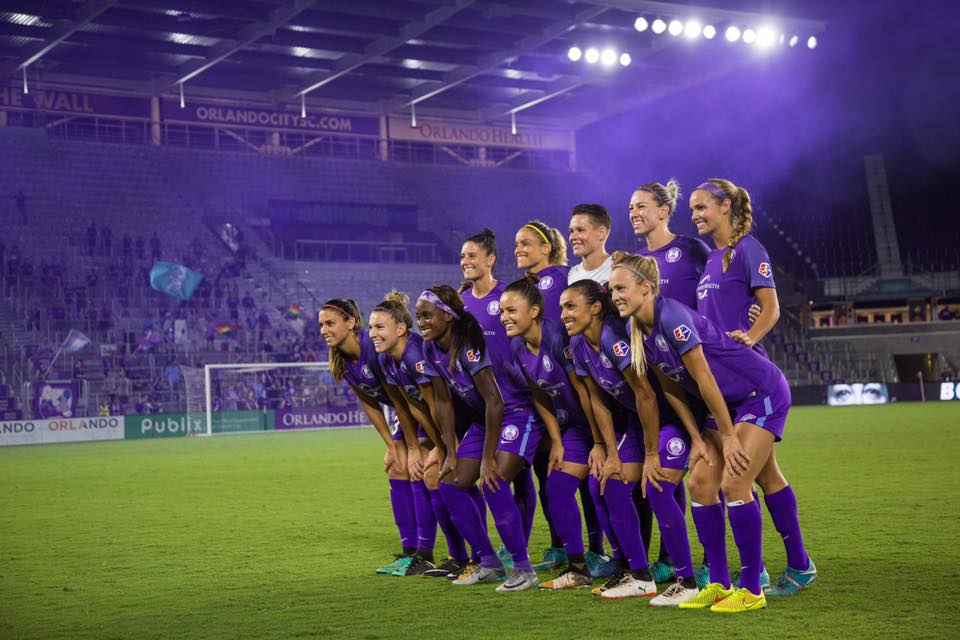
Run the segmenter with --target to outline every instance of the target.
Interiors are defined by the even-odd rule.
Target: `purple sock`
[[[432,558],[433,549],[436,543],[437,529],[437,522],[431,502],[430,495],[423,481],[411,482],[417,525],[417,545],[418,551],[428,554],[428,558]]]
[[[636,483],[632,482],[624,483],[615,479],[607,481],[603,498],[606,503],[612,527],[616,533],[619,542],[629,562],[630,570],[639,570],[648,567],[647,553],[642,538],[640,528],[640,521],[633,498],[633,491]]]
[[[576,496],[580,481],[577,477],[560,471],[554,471],[549,477],[547,484],[552,520],[563,542],[568,556],[582,555],[584,553],[583,534],[579,507],[577,503]]]
[[[413,501],[413,497],[410,480],[389,480],[391,501],[395,522],[400,534],[401,546],[404,551],[417,550],[417,533],[416,514]]]
[[[579,492],[583,516],[587,531],[589,550],[600,555],[605,555],[604,540],[604,530],[597,516],[595,504],[589,489],[589,482],[586,478],[579,484]]]
[[[485,498],[477,485],[469,487],[468,494],[475,504],[481,519],[484,532],[488,533],[487,507]]]
[[[776,529],[781,536],[786,550],[788,566],[801,571],[806,570],[809,566],[809,558],[804,545],[799,521],[797,499],[790,485],[773,494],[765,495],[765,502]]]
[[[489,509],[493,515],[497,530],[506,549],[512,556],[516,569],[528,572],[532,570],[527,551],[526,538],[524,534],[521,514],[514,499],[509,483],[498,477],[498,489],[495,491],[483,490]]]
[[[737,502],[728,503],[728,512],[730,523],[739,552],[741,560],[741,572],[740,587],[748,589],[752,594],[760,595],[760,575],[762,564],[762,522],[759,510],[752,500],[749,504]]]
[[[602,529],[610,542],[614,558],[621,562],[625,562],[625,557],[617,540],[616,535],[610,523],[610,518],[606,503],[600,493],[600,484],[596,477],[592,476],[588,476],[588,484],[589,490],[595,509],[595,513]]]
[[[440,494],[439,490],[432,490],[430,493],[430,498],[437,521],[447,540],[448,555],[461,564],[465,564],[469,558],[466,550],[465,541],[462,535],[457,529],[446,506]]]
[[[524,534],[527,541],[529,543],[536,511],[537,501],[537,493],[532,474],[531,469],[528,467],[518,473],[513,480],[513,488],[514,498],[521,515]]]
[[[677,485],[677,488],[674,494],[675,500],[681,512],[681,513],[685,514],[687,503],[687,498],[684,484],[682,482]]]
[[[440,494],[450,513],[456,527],[470,544],[474,554],[485,567],[499,567],[501,564],[495,553],[476,505],[469,492],[446,483],[441,483],[439,487]]]
[[[648,483],[647,490],[648,499],[658,521],[663,541],[675,567],[677,576],[684,578],[693,577],[693,565],[690,547],[684,515],[677,504],[675,494],[675,484],[668,482],[660,481],[663,492],[659,492]]]
[[[704,549],[707,563],[709,567],[711,583],[720,583],[726,588],[730,587],[730,581],[726,549],[726,535],[724,519],[724,505],[720,503],[712,505],[700,505],[692,503],[692,513],[699,539]]]

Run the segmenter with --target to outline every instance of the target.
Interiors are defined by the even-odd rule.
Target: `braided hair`
[[[729,240],[723,260],[723,271],[726,272],[733,257],[735,247],[743,237],[749,234],[753,227],[752,208],[749,192],[727,180],[718,178],[712,178],[707,181],[722,191],[731,204],[731,224],[733,228],[733,232]]]

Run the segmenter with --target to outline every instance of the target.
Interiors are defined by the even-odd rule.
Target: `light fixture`
[[[662,34],[666,30],[667,26],[665,22],[662,19],[658,18],[653,21],[651,27],[652,31],[656,34]]]
[[[605,49],[601,55],[601,61],[603,65],[608,66],[614,65],[617,61],[617,54],[614,50],[610,49]]]
[[[770,27],[764,27],[759,29],[756,35],[757,46],[766,47],[773,45],[775,40],[775,32]]]
[[[709,24],[703,27],[703,35],[705,39],[711,40],[715,37],[717,33],[716,28],[712,25]]]
[[[692,20],[687,22],[685,26],[683,31],[685,36],[692,39],[697,37],[701,34],[702,30],[702,26],[698,21]]]
[[[301,94],[301,113],[300,115],[301,119],[306,119],[307,115],[306,110],[305,95],[307,94]]]
[[[632,61],[632,58],[629,53],[622,53],[619,58],[619,63],[625,67],[630,65]]]
[[[674,19],[670,21],[668,29],[670,35],[675,36],[679,36],[683,32],[684,28],[683,23],[679,20]]]
[[[795,47],[798,43],[800,38],[796,35],[792,35],[790,38],[788,43],[790,47]]]
[[[757,37],[756,33],[752,29],[748,28],[743,31],[742,38],[743,42],[747,44],[752,44],[756,41]]]
[[[814,36],[810,36],[807,41],[807,47],[812,50],[816,48],[818,43],[817,38]]]
[[[580,48],[576,46],[572,46],[568,51],[568,57],[570,61],[576,62],[581,59],[583,54]]]
[[[416,117],[415,104],[417,103],[413,102],[415,103],[411,103],[411,128],[418,128]]]
[[[725,33],[725,37],[727,41],[731,42],[735,42],[739,40],[741,36],[741,32],[739,28],[735,26],[731,26],[726,29]]]
[[[184,88],[183,81],[179,83],[179,105],[181,109],[185,109],[185,103]]]
[[[517,135],[516,112],[511,112],[511,134],[515,136]]]
[[[600,58],[600,52],[595,48],[591,47],[586,50],[584,56],[585,61],[590,64],[594,64],[598,62]]]
[[[22,70],[23,72],[23,94],[25,95],[29,94],[29,89],[27,75],[27,68],[25,65]]]
[[[648,21],[643,17],[638,17],[634,23],[634,27],[636,31],[641,32],[645,31],[649,26]]]

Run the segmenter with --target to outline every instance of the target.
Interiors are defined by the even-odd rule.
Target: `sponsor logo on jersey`
[[[676,368],[677,369],[671,368],[670,363],[658,363],[657,366],[664,375],[670,379],[675,382],[679,382],[681,378],[680,371],[682,371],[682,367]]]
[[[548,275],[540,279],[537,285],[539,289],[544,291],[550,289],[554,282],[553,277]]]
[[[626,356],[629,352],[629,346],[626,342],[621,340],[617,342],[613,345],[612,349],[614,353],[617,357],[622,357]]]
[[[499,301],[495,300],[489,302],[486,309],[489,315],[496,315],[500,313]]]
[[[547,372],[551,372],[553,369],[553,365],[548,356],[544,355],[542,359],[542,363],[544,368]]]
[[[565,347],[563,351],[563,355],[567,360],[571,360],[573,359],[572,352],[571,348],[568,346],[566,347]]]
[[[681,258],[682,254],[681,250],[676,247],[672,247],[666,254],[666,261],[670,263],[675,263]]]
[[[609,360],[605,354],[601,354],[600,358],[601,360],[602,365],[607,368],[614,368],[613,365],[610,360]]]
[[[418,361],[415,365],[415,368],[417,372],[423,374],[425,371],[425,361],[421,360],[422,361]]]
[[[674,328],[673,332],[674,338],[678,341],[682,342],[686,342],[690,337],[692,332],[684,323]]]
[[[466,359],[470,362],[480,362],[481,354],[479,350],[471,349],[466,351]]]
[[[762,277],[766,278],[770,278],[772,274],[771,267],[769,263],[765,262],[761,262],[758,267],[758,272]]]
[[[738,419],[738,422],[748,422],[752,423],[757,420],[757,416],[749,413],[742,416]]]
[[[666,340],[663,335],[658,333],[656,337],[655,342],[657,346],[660,350],[665,352],[669,350],[669,346]]]
[[[516,426],[512,425],[507,425],[503,427],[501,435],[502,440],[509,442],[514,441],[519,435],[519,430]]]
[[[557,421],[562,425],[566,424],[567,420],[568,420],[568,416],[567,412],[562,409],[556,409],[556,415]]]
[[[372,378],[374,377],[372,372],[369,366],[368,365],[364,365],[361,370],[362,371],[362,375],[367,378]]]
[[[670,455],[677,456],[681,455],[684,451],[686,446],[684,441],[679,437],[672,437],[668,442],[666,447],[667,451]]]

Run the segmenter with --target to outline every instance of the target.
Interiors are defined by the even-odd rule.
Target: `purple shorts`
[[[513,454],[525,459],[528,464],[532,463],[540,442],[546,432],[545,426],[534,411],[526,409],[504,414],[504,421],[497,450]]]
[[[481,460],[483,453],[483,447],[485,432],[485,428],[481,424],[472,423],[460,440],[460,443],[457,449],[457,456],[460,457]]]
[[[665,468],[682,470],[687,468],[689,452],[689,436],[685,430],[672,424],[665,424],[660,426],[658,452],[661,466]]]
[[[564,456],[563,461],[575,464],[587,464],[590,451],[594,445],[593,436],[589,427],[581,427],[577,425],[569,425],[563,434],[562,441],[564,449]]]
[[[785,378],[781,376],[779,383],[773,393],[766,395],[755,392],[737,404],[727,404],[734,424],[744,422],[756,425],[772,433],[775,437],[776,442],[781,441],[787,416],[792,402],[792,398],[788,384]],[[713,416],[708,416],[703,427],[718,430],[717,424]]]
[[[391,432],[392,440],[396,442],[404,441],[404,435],[396,413],[391,410],[390,412],[389,427]],[[418,439],[425,439],[428,437],[426,432],[422,426],[418,425],[417,430],[417,435]]]
[[[635,429],[629,429],[626,431],[616,433],[617,443],[617,449],[622,463],[642,463],[645,459],[642,431]]]

